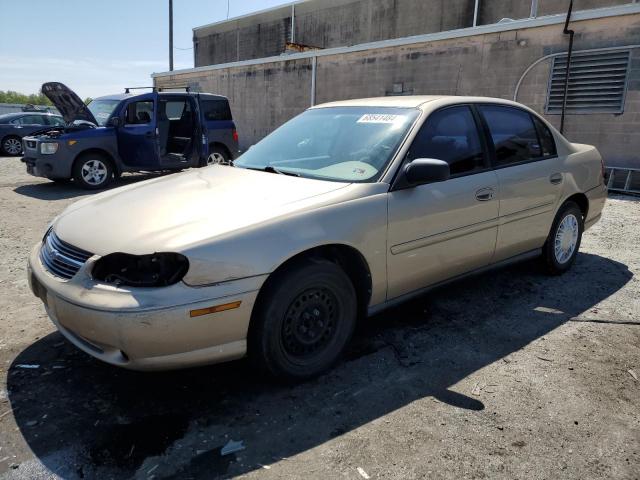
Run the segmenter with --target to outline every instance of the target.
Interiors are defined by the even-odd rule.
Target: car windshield
[[[373,182],[379,179],[419,114],[419,110],[403,108],[347,107],[330,107],[309,110],[289,121],[251,148],[234,162],[236,167],[261,170],[304,177],[343,182]]]
[[[120,102],[120,100],[93,100],[88,104],[88,108],[91,112],[97,121],[100,126],[105,126],[107,121],[113,112],[116,107]]]

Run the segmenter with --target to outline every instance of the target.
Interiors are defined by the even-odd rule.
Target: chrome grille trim
[[[65,280],[70,280],[93,254],[73,246],[61,240],[52,229],[45,235],[40,251],[40,259],[47,270],[55,276]]]

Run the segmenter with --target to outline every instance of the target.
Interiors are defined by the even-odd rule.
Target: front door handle
[[[562,183],[563,179],[562,174],[558,173],[552,174],[549,178],[550,183],[554,185],[558,185],[558,184]]]
[[[489,188],[484,188],[477,191],[476,194],[476,199],[479,201],[489,201],[493,199],[494,197],[494,192],[493,188],[487,187]]]
[[[154,138],[155,136],[153,132],[146,132],[145,135],[146,138]]]

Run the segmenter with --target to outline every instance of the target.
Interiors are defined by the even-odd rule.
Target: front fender
[[[229,234],[205,244],[194,246],[183,251],[190,261],[190,269],[183,281],[190,285],[207,285],[272,273],[287,260],[305,251],[324,245],[338,244],[350,246],[362,254],[370,269],[372,280],[372,303],[384,302],[386,295],[386,243],[387,221],[387,191],[377,194],[279,218]]]

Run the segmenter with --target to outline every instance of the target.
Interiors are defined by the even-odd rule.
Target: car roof
[[[144,93],[130,94],[125,93],[109,95],[98,97],[93,100],[119,100],[131,99],[136,97],[145,95],[153,92],[146,92]],[[161,96],[178,95],[193,96],[199,94],[196,92],[187,92],[163,91],[157,93]],[[228,100],[227,97],[220,95],[208,93],[199,93],[200,97],[206,97],[212,99],[221,99]]]
[[[344,107],[385,107],[408,108],[421,108],[432,102],[437,102],[439,106],[451,104],[470,103],[497,103],[516,106],[522,106],[514,102],[498,98],[471,96],[426,95],[421,96],[395,96],[379,97],[356,99],[339,101],[322,104],[312,107],[313,108]]]
[[[35,112],[29,111],[31,112],[11,112],[4,114],[0,114],[0,118],[3,119],[18,118],[23,116],[36,115],[40,115],[55,116],[59,117],[61,115],[54,113],[45,111],[39,112]]]

